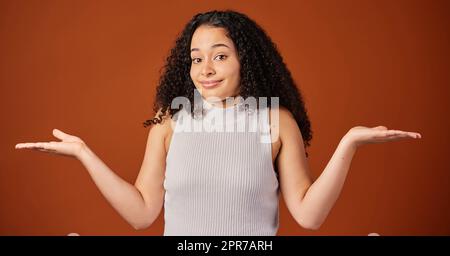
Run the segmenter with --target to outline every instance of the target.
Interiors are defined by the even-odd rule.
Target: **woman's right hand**
[[[62,141],[41,142],[31,143],[22,143],[16,144],[15,149],[31,149],[40,151],[50,153],[79,158],[82,151],[85,149],[86,145],[80,138],[72,135],[67,134],[57,129],[53,129],[53,135]]]

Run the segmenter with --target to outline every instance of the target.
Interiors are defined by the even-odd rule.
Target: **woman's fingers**
[[[49,142],[45,142],[25,143],[20,143],[16,144],[15,148],[18,149],[28,148],[33,149],[38,148],[50,150],[56,150],[56,146],[57,147],[59,142],[53,141]],[[52,134],[57,138],[64,142],[65,141],[78,141],[79,139],[78,137],[71,135],[65,133],[58,129],[53,129]]]
[[[52,131],[53,135],[59,139],[63,140],[68,139],[71,135],[65,133],[60,130],[56,129],[52,129],[54,130]]]
[[[35,149],[42,152],[51,153],[59,154],[59,152],[54,150],[40,148],[37,148]]]
[[[51,142],[47,142],[27,143],[22,143],[16,144],[15,148],[18,149],[28,149],[35,150],[48,153],[61,154],[58,149],[58,142],[52,141]]]
[[[393,137],[392,136],[397,137],[404,138],[402,137],[420,138],[421,138],[421,134],[419,133],[413,132],[409,132],[397,130],[389,130],[385,132],[385,135],[389,137]]]
[[[29,148],[31,146],[30,143],[19,143],[17,144],[16,144],[15,148],[18,149]]]
[[[82,141],[79,137],[65,133],[62,131],[58,129],[53,129],[53,135],[64,142],[82,142]]]
[[[58,154],[62,155],[73,156],[77,156],[83,148],[84,144],[81,142],[76,141],[70,142],[63,142],[52,141],[48,142],[25,143],[20,143],[15,146],[16,149],[29,149]]]
[[[38,148],[50,150],[54,150],[53,147],[52,148],[54,141],[53,143],[43,142],[38,142],[34,143],[20,143],[16,145],[16,149],[22,149],[26,148],[31,149],[38,149]]]
[[[387,139],[387,141],[392,141],[400,139],[408,138],[419,139],[421,138],[421,134],[419,133],[413,132],[409,132],[397,130],[389,130],[384,132],[383,136],[379,137],[382,139]]]
[[[387,127],[383,126],[376,126],[378,127],[374,127],[374,129],[381,130],[387,130]]]
[[[356,126],[349,130],[349,132],[345,135],[358,146],[371,143],[379,143],[411,138],[418,139],[422,138],[421,134],[416,132],[410,132],[398,130],[391,129],[387,129],[387,127],[383,126],[378,126],[370,128],[361,126]]]

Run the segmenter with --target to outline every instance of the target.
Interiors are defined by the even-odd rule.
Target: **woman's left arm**
[[[312,183],[309,173],[310,173],[303,147],[303,140],[299,129],[295,121],[290,114],[282,113],[286,111],[280,110],[280,130],[279,134],[282,144],[277,160],[278,171],[280,176],[280,187],[287,207],[296,221],[304,228],[315,230],[319,228],[325,220],[340,194],[344,183],[353,157],[358,147],[365,144],[387,142],[410,138],[422,138],[419,133],[394,130],[390,130],[383,126],[371,128],[359,126],[350,129],[346,135],[342,138],[329,162],[319,177]]]

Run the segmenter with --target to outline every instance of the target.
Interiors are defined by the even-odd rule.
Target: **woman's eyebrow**
[[[229,48],[226,44],[220,43],[216,44],[215,44],[211,46],[211,50],[213,48],[221,47],[225,47]],[[199,49],[197,48],[193,48],[192,47],[191,52],[195,51],[199,51]]]

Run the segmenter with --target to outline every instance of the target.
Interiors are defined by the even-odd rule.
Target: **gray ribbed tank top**
[[[278,203],[279,197],[279,184],[272,162],[271,148],[269,128],[269,113],[268,108],[260,109],[250,112],[235,106],[226,108],[215,107],[204,101],[206,113],[200,118],[194,118],[186,111],[182,109],[178,112],[168,153],[166,158],[164,216],[165,223],[164,236],[180,235],[193,236],[213,235],[220,236],[230,235],[255,236],[269,236],[276,235],[278,229],[279,219]],[[239,129],[241,124],[245,124],[245,129]]]

